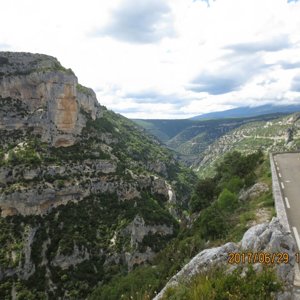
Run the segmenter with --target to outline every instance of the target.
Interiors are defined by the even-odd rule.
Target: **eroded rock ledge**
[[[157,300],[161,299],[168,288],[186,282],[190,281],[192,277],[198,274],[204,273],[215,266],[226,265],[228,266],[228,252],[243,252],[248,251],[255,252],[288,253],[290,258],[289,263],[284,265],[284,263],[276,265],[277,276],[283,283],[285,287],[285,291],[281,294],[277,296],[277,299],[291,299],[294,279],[294,274],[296,245],[290,233],[286,232],[277,218],[273,218],[270,223],[259,224],[250,228],[244,235],[240,243],[228,243],[222,246],[204,250],[197,255],[176,274],[173,276],[162,290],[153,300]],[[253,266],[258,271],[263,267],[260,263]],[[248,268],[246,264],[244,268]],[[234,266],[230,268],[233,270]]]

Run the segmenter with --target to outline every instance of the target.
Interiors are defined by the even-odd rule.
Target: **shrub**
[[[216,194],[216,182],[214,178],[208,178],[204,179],[201,179],[196,186],[195,191],[192,196],[190,203],[190,207],[192,212],[199,211],[209,206],[212,202]]]
[[[227,212],[233,211],[238,205],[238,200],[236,194],[232,192],[225,188],[219,196],[218,199],[217,204],[218,202],[218,207],[222,210],[226,211]]]
[[[230,192],[234,193],[238,193],[242,188],[244,184],[242,179],[239,177],[237,176],[233,176],[225,185],[224,183],[224,188],[228,189]]]
[[[231,299],[241,300],[256,299],[273,299],[275,293],[282,291],[282,285],[278,280],[273,269],[269,267],[265,267],[262,272],[256,273],[251,266],[250,266],[244,276],[242,276],[242,268],[238,268],[238,269],[229,274],[225,272],[225,269],[216,269],[212,270],[207,274],[202,274],[195,276],[191,282],[186,284],[181,284],[175,287],[168,288],[162,300],[177,300],[182,299],[195,300],[206,299],[204,300]]]
[[[225,217],[216,204],[213,204],[202,212],[199,219],[200,229],[204,238],[209,239],[216,239],[221,237],[225,235],[227,231],[227,226]]]

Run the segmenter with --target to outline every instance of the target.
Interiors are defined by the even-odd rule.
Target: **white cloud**
[[[175,33],[173,26],[173,19],[169,5],[165,2],[158,0],[145,0],[141,1],[127,0],[122,0],[119,6],[114,9],[111,13],[109,22],[104,26],[94,32],[94,36],[106,36],[115,38],[127,42],[140,44],[158,42],[163,38],[168,36],[173,37]]]
[[[300,2],[281,0],[226,0],[204,1],[182,0],[116,0],[108,1],[88,0],[84,2],[77,0],[53,0],[47,4],[43,1],[33,0],[12,0],[1,3],[0,36],[0,50],[37,52],[56,56],[65,66],[74,70],[81,83],[96,89],[100,103],[129,117],[166,118],[181,118],[199,114],[248,104],[253,105],[268,103],[293,103],[300,102],[299,80],[297,76],[300,72],[300,39],[299,35],[300,21]]]

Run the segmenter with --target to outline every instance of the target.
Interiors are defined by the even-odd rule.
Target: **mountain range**
[[[204,114],[190,118],[193,120],[213,119],[234,118],[245,118],[257,116],[261,115],[281,113],[286,113],[286,114],[300,111],[300,105],[296,104],[292,105],[283,105],[268,104],[259,106],[252,107],[248,106],[235,108],[223,111],[215,112]]]

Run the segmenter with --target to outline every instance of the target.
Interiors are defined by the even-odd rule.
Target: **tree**
[[[222,237],[227,231],[227,223],[226,225],[225,217],[218,207],[217,205],[213,204],[202,212],[200,216],[200,229],[205,239],[216,239]]]
[[[228,212],[232,211],[233,210],[237,207],[238,203],[238,200],[236,194],[232,192],[225,188],[219,196],[217,202],[220,209],[225,211]]]
[[[212,202],[213,201],[216,194],[216,182],[214,178],[207,178],[205,179],[201,179],[197,184],[194,192],[191,198],[190,205],[191,211],[194,212],[199,211],[209,206]]]

